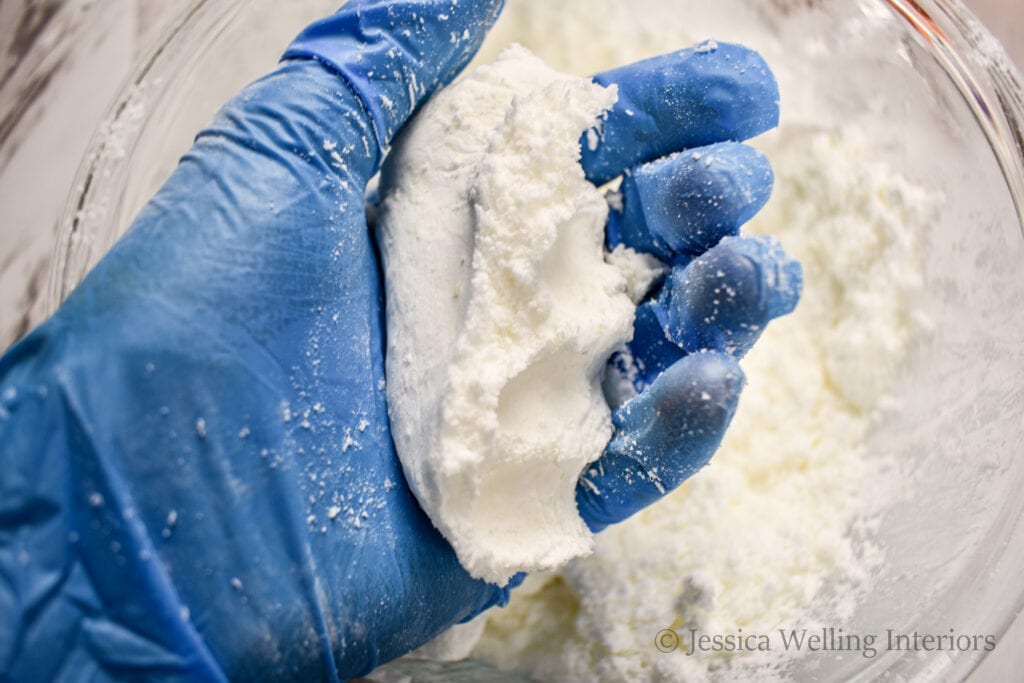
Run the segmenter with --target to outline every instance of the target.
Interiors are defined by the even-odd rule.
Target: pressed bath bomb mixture
[[[742,364],[749,382],[730,430],[710,466],[653,507],[597,536],[595,553],[554,574],[532,576],[514,593],[509,608],[488,612],[485,635],[474,653],[507,668],[519,669],[545,681],[701,681],[718,672],[728,679],[785,680],[783,665],[800,652],[721,652],[684,656],[689,628],[708,634],[775,633],[780,628],[840,627],[871,590],[870,573],[883,558],[865,536],[878,500],[864,500],[860,489],[869,472],[863,443],[876,415],[876,403],[891,383],[916,327],[912,302],[921,285],[914,257],[913,230],[929,221],[928,196],[883,166],[868,161],[865,149],[839,135],[819,134],[768,149],[778,171],[776,196],[749,229],[779,237],[805,268],[805,292],[794,315],[774,322]],[[664,655],[654,647],[655,634],[670,627],[683,637],[679,652]]]
[[[611,435],[610,411],[600,387],[608,356],[631,337],[635,307],[629,293],[643,294],[643,262],[620,255],[606,262],[603,246],[608,207],[601,193],[583,177],[578,140],[616,100],[615,90],[553,71],[524,49],[513,46],[494,61],[433,98],[397,140],[382,177],[379,232],[387,285],[387,392],[393,435],[406,475],[423,508],[453,546],[462,564],[472,575],[503,586],[516,572],[549,569],[592,551],[592,536],[576,512],[575,487],[581,470],[601,454]]]
[[[879,161],[878,142],[823,118],[807,88],[786,88],[805,75],[780,72],[784,133],[755,142],[770,157],[777,175],[774,199],[746,230],[777,236],[805,268],[805,292],[795,314],[773,323],[743,363],[748,382],[728,437],[708,468],[655,506],[597,536],[594,555],[573,561],[557,573],[535,574],[512,593],[512,602],[446,634],[444,648],[432,648],[428,654],[471,655],[546,681],[617,681],[786,680],[787,665],[803,654],[798,652],[665,654],[655,648],[655,635],[672,627],[685,639],[691,627],[706,633],[767,632],[782,628],[841,627],[871,592],[873,572],[885,558],[871,540],[878,513],[886,503],[884,487],[868,481],[897,475],[877,453],[869,466],[865,440],[885,409],[885,398],[921,325],[914,313],[922,284],[916,239],[933,218],[937,200]],[[706,3],[641,0],[628,6],[609,0],[567,0],[556,5],[538,0],[511,0],[480,60],[493,59],[493,47],[519,40],[561,69],[582,75],[685,46],[708,37],[691,33],[686,12],[715,12]],[[740,43],[747,31],[772,65],[772,51],[788,51],[785,41],[766,38],[754,5],[720,23],[736,26]]]

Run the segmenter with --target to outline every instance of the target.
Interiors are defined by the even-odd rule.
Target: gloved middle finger
[[[733,235],[763,207],[771,193],[774,177],[770,164],[763,155],[751,147],[737,142],[726,142],[691,150],[643,165],[624,178],[621,188],[622,209],[611,211],[608,228],[608,243],[613,247],[622,244],[653,255],[673,265],[684,265],[717,244],[724,236]]]

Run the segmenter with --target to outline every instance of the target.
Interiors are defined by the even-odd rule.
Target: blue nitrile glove
[[[382,284],[374,244],[365,222],[362,193],[394,134],[423,98],[455,76],[475,51],[500,8],[500,0],[359,0],[302,33],[279,68],[228,103],[123,238],[54,316],[0,360],[0,680],[337,680],[362,674],[507,597],[506,591],[468,577],[405,484],[389,432],[384,387]],[[777,87],[758,56],[726,45],[668,56],[598,77],[620,85],[623,97],[605,125],[603,142],[583,156],[592,179],[604,179],[678,149],[756,135],[777,121]],[[686,348],[684,357],[654,380],[645,394],[614,414],[619,431],[580,495],[580,511],[594,529],[620,520],[679,483],[714,452],[735,407],[743,376],[730,356]],[[668,223],[631,223],[622,233],[688,244],[692,217],[672,221],[673,200],[657,211]],[[660,295],[663,316],[688,339],[728,339],[727,329],[710,336],[690,332],[701,322],[671,310],[682,297]],[[731,198],[737,187],[722,179],[723,201],[755,209],[767,191],[771,176],[764,173],[749,197]],[[773,269],[755,250],[743,264],[742,278]],[[765,279],[762,299],[795,301],[796,289],[779,296]],[[726,233],[737,228],[704,215],[700,224]],[[734,224],[749,212],[740,209],[720,219]],[[761,321],[786,306],[752,315]]]

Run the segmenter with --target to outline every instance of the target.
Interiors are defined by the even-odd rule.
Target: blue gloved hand
[[[469,577],[407,489],[389,432],[384,389],[382,284],[375,249],[363,212],[363,192],[392,137],[419,103],[466,65],[499,11],[502,0],[357,0],[300,35],[280,67],[227,104],[123,238],[54,316],[0,358],[0,678],[113,680],[343,679],[364,673],[508,597],[505,591]],[[753,342],[746,320],[766,321],[794,305],[799,283],[778,287],[776,255],[723,245],[722,274],[697,258],[645,308],[685,345],[665,372],[645,375],[651,387],[614,415],[618,433],[580,488],[580,512],[594,529],[619,521],[676,485],[711,457],[734,410],[743,378],[731,355],[688,345]],[[777,87],[760,58],[742,48],[724,45],[664,57],[597,77],[620,85],[621,97],[596,148],[583,150],[587,173],[598,182],[682,148],[746,138],[776,124]],[[759,156],[728,145],[719,153],[738,170],[716,174],[697,165],[676,177],[680,160],[639,169],[628,179],[624,214],[616,219],[623,240],[672,260],[701,253],[763,203],[772,178]],[[687,298],[687,286],[711,286],[712,279],[743,294],[709,334],[694,313],[708,306],[706,295]],[[658,184],[663,192],[649,217],[641,210]],[[637,334],[635,361],[654,347]],[[720,188],[720,211],[701,183]]]

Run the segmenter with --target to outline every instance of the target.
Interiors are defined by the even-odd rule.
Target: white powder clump
[[[387,393],[394,440],[407,477],[421,504],[472,576],[503,585],[517,572],[550,569],[592,551],[592,537],[577,513],[574,491],[581,470],[600,455],[611,435],[610,412],[599,385],[609,355],[631,337],[635,307],[630,295],[644,288],[645,262],[618,255],[615,261],[628,264],[628,276],[605,260],[603,239],[608,207],[601,193],[586,180],[579,164],[580,138],[616,100],[616,90],[554,71],[523,48],[512,47],[494,62],[432,98],[395,143],[383,175],[379,228],[387,288]]]
[[[865,452],[867,437],[919,326],[914,314],[922,284],[915,240],[933,218],[934,198],[872,158],[872,152],[852,131],[811,133],[805,130],[766,149],[777,171],[776,194],[750,230],[778,236],[805,268],[805,291],[794,315],[775,321],[742,364],[749,382],[725,441],[709,467],[656,505],[598,535],[595,553],[554,574],[532,576],[513,593],[509,608],[488,612],[488,625],[475,655],[542,680],[643,681],[786,680],[786,663],[806,652],[784,651],[778,629],[841,627],[871,592],[873,572],[884,558],[864,532],[885,502],[873,481],[885,458]],[[771,652],[699,652],[689,657],[690,629],[709,635],[766,634],[773,637]],[[665,655],[655,647],[655,636],[665,628],[680,635],[679,650]]]
[[[774,322],[743,364],[749,382],[722,448],[702,473],[646,511],[597,535],[594,555],[573,561],[557,573],[535,574],[512,593],[512,603],[448,634],[447,656],[464,656],[486,627],[472,655],[545,681],[636,681],[776,680],[789,678],[800,652],[785,652],[777,636],[779,628],[849,627],[856,606],[871,602],[874,579],[886,558],[873,542],[879,511],[886,505],[886,478],[899,478],[889,455],[868,451],[867,442],[921,324],[914,316],[922,286],[917,240],[935,219],[937,200],[876,159],[886,156],[875,138],[838,127],[850,117],[829,118],[819,90],[804,82],[811,60],[792,60],[792,44],[765,31],[757,3],[702,3],[695,0],[643,0],[627,5],[609,0],[510,0],[490,45],[521,39],[560,68],[584,74],[674,49],[710,34],[698,21],[707,14],[726,13],[730,38],[756,46],[774,66],[789,64],[796,71],[776,70],[783,90],[784,134],[758,143],[773,162],[777,178],[775,195],[749,230],[779,237],[805,268],[805,290],[795,314]],[[690,628],[707,634],[774,633],[773,652],[709,652],[685,656]],[[666,655],[657,649],[654,638],[665,628],[681,635],[680,650]],[[822,665],[821,653],[808,659],[811,668]],[[485,46],[483,60],[495,53]]]

